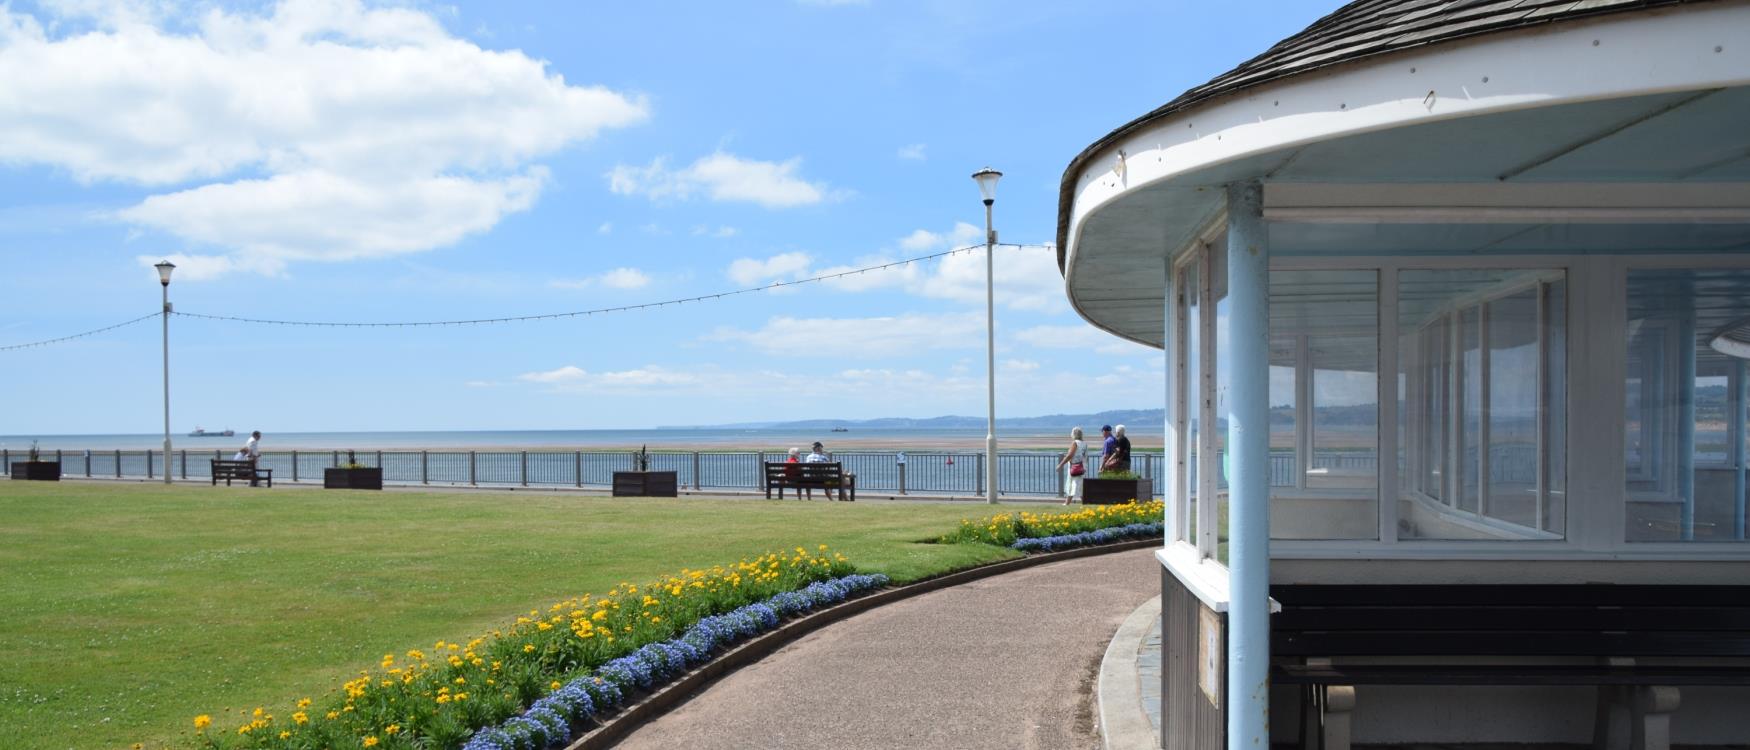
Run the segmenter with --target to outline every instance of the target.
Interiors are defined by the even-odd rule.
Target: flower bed
[[[1131,524],[1063,535],[1019,539],[1008,546],[1024,552],[1050,552],[1084,546],[1141,538],[1162,536],[1164,524],[1160,522]]]
[[[647,689],[680,676],[688,669],[708,661],[717,650],[776,627],[784,617],[800,614],[820,606],[838,603],[852,594],[887,584],[886,575],[850,575],[812,584],[798,591],[779,593],[766,601],[742,607],[725,614],[703,618],[681,637],[643,647],[557,689],[522,714],[497,726],[481,729],[463,746],[463,750],[541,750],[571,742],[573,728],[618,706],[626,694],[636,689]]]
[[[621,584],[599,597],[584,594],[517,617],[513,624],[462,643],[437,641],[429,654],[419,649],[383,656],[376,670],[365,671],[319,702],[303,698],[282,718],[261,708],[242,714],[230,730],[213,729],[214,719],[204,714],[193,721],[199,736],[208,748],[454,748],[476,736],[478,728],[492,727],[509,737],[557,736],[557,719],[567,727],[618,703],[627,690],[646,687],[708,657],[717,647],[776,624],[776,619],[884,582],[885,578],[850,576],[852,567],[843,555],[830,555],[823,544],[815,554],[801,548],[705,570],[688,570],[645,585]],[[521,742],[481,747],[545,747]]]
[[[1017,540],[1065,536],[1136,524],[1161,523],[1164,516],[1164,501],[1090,507],[1070,513],[1040,513],[1024,512],[999,514],[977,521],[963,520],[959,529],[940,540],[945,543],[976,542],[1015,547]]]

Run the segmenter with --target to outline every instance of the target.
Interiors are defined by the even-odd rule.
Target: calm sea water
[[[981,446],[986,431],[980,429],[887,430],[854,428],[849,432],[782,429],[701,429],[472,431],[296,432],[277,433],[264,430],[264,450],[341,450],[543,448],[559,448],[589,450],[634,450],[646,444],[652,452],[694,447],[723,449],[738,448],[778,451],[796,445],[804,448],[817,439],[829,447],[871,447],[877,440],[882,447],[918,450],[966,449],[970,440]],[[26,450],[34,439],[43,450],[140,450],[161,448],[162,434],[98,434],[94,435],[0,435],[0,447],[15,451]],[[190,437],[185,433],[172,433],[173,447],[179,450],[233,450],[247,439],[247,432],[240,429],[235,437]],[[1045,435],[1038,430],[998,431],[1005,448],[1052,447],[1068,438],[1055,431]],[[1133,431],[1141,443],[1158,445],[1160,438],[1145,431]]]

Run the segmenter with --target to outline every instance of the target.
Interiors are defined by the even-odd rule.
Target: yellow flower
[[[384,734],[389,735],[397,734],[400,730],[399,724],[391,724],[384,728]]]
[[[550,690],[558,691],[562,687],[562,683],[556,680],[551,682],[549,686]]]
[[[375,736],[368,736],[363,739],[363,747],[373,747],[379,744],[380,741]]]
[[[304,724],[308,722],[308,716],[304,711],[299,711],[292,714],[292,718],[295,724],[300,725]]]
[[[288,739],[292,736],[290,731],[281,731],[278,736],[280,740]]]
[[[532,652],[536,650],[536,647],[532,644],[525,644],[522,650],[526,653]]]
[[[203,714],[198,716],[193,719],[193,724],[197,730],[203,730],[211,725],[213,719],[208,715]]]
[[[311,704],[311,699],[307,697],[300,699],[297,703],[297,707],[301,709],[306,708]]]

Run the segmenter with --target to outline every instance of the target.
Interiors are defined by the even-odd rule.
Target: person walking
[[[1082,428],[1076,427],[1071,430],[1072,441],[1068,449],[1058,463],[1058,468],[1065,471],[1065,494],[1064,505],[1081,501],[1083,481],[1086,471],[1086,451]]]
[[[1118,425],[1113,432],[1114,436],[1112,440],[1113,448],[1111,454],[1106,458],[1102,468],[1103,473],[1107,471],[1118,472],[1129,472],[1131,467],[1131,443],[1126,434],[1126,429],[1124,425]]]
[[[258,430],[253,432],[250,437],[234,458],[238,460],[248,460],[251,464],[251,476],[250,487],[259,486],[254,469],[254,464],[258,461],[260,454],[260,449],[259,445],[262,433]]]

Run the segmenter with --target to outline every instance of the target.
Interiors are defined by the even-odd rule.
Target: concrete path
[[[631,733],[616,747],[641,748],[993,748],[1099,749],[1094,684],[1108,640],[1137,606],[1159,593],[1159,567],[1148,548],[1049,564],[941,590],[882,607],[826,627],[714,683],[679,708]]]

